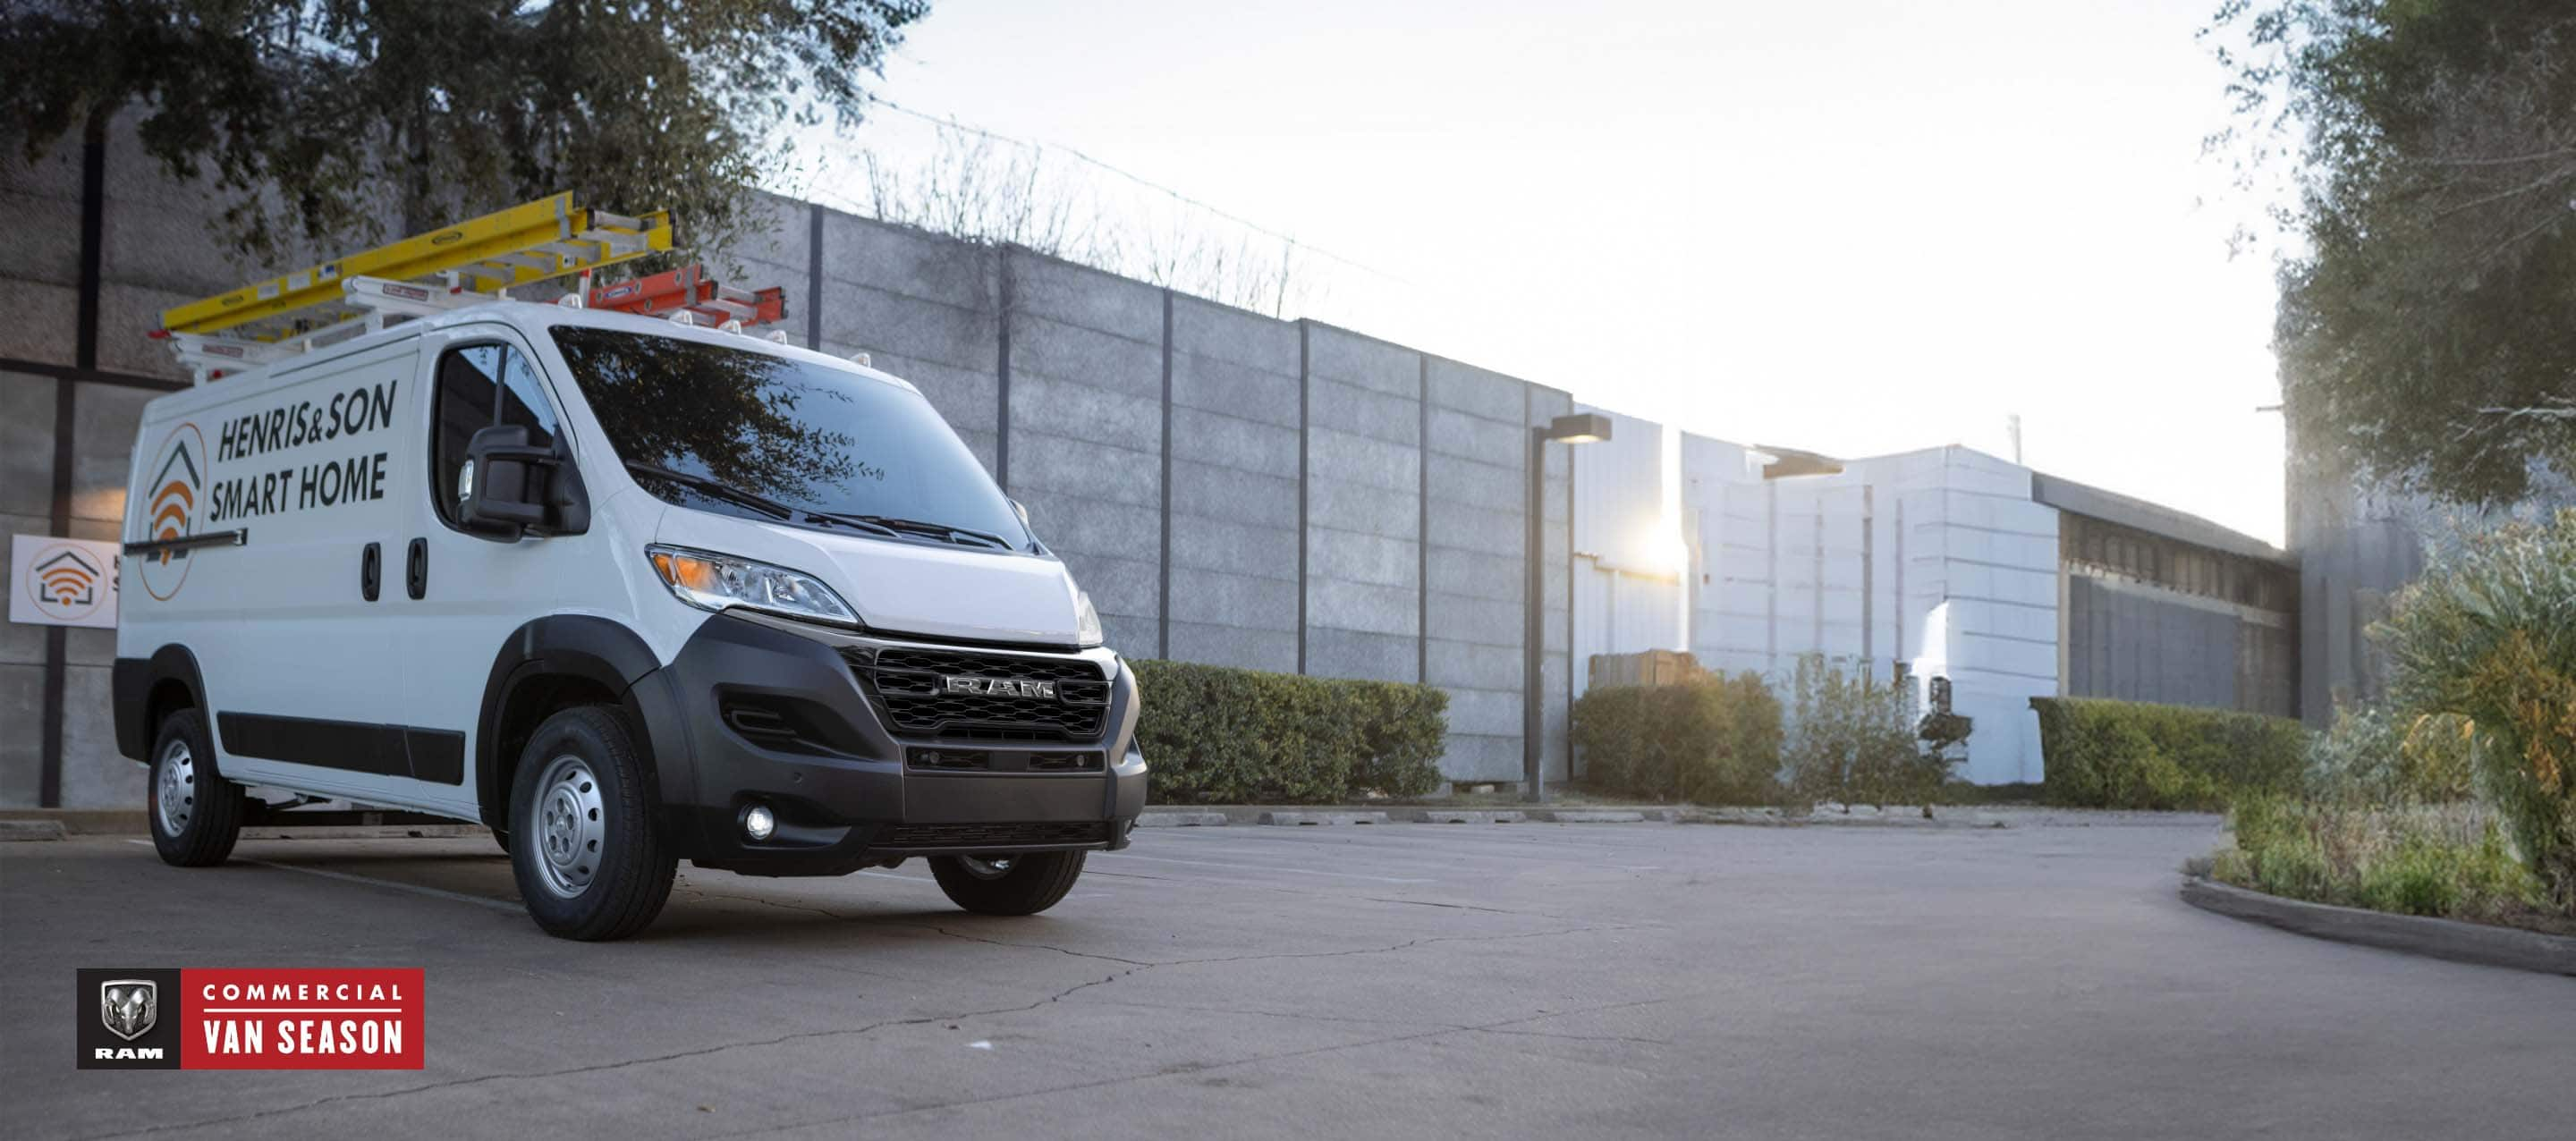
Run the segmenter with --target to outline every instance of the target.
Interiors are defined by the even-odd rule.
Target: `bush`
[[[2448,714],[2404,715],[2382,705],[2339,708],[2329,732],[2314,737],[2309,752],[2307,783],[2312,798],[2365,804],[2452,803],[2472,797],[2471,722]]]
[[[1881,684],[1865,670],[1847,671],[1843,664],[1811,653],[1800,657],[1793,680],[1793,704],[1785,756],[1791,793],[1804,802],[1931,804],[1939,799],[1953,763],[1945,747],[1967,735],[1966,717],[1928,725],[1917,722],[1912,685],[1898,677]]]
[[[2309,734],[2297,721],[2243,712],[2101,699],[2036,697],[2029,700],[2039,719],[2045,763],[2044,796],[2050,804],[2080,807],[2174,810],[2218,810],[2238,794],[2295,792],[2303,786]]]
[[[2407,713],[2448,715],[2466,719],[2478,793],[2497,810],[2522,861],[2547,884],[2559,910],[2576,915],[2576,509],[2564,509],[2545,525],[2511,524],[2495,529],[2438,558],[2426,573],[2392,600],[2391,616],[2371,631],[2390,654],[2392,698]]]
[[[2496,814],[2473,804],[2382,806],[2345,802],[2312,802],[2271,794],[2242,796],[2230,810],[2235,845],[2217,854],[2210,867],[2213,877],[2273,895],[2401,913],[2550,927],[2542,882],[2513,860]]]
[[[1310,677],[1177,662],[1131,660],[1143,695],[1138,738],[1151,764],[1149,798],[1155,803],[1325,803],[1373,792],[1393,796],[1419,796],[1432,790],[1440,780],[1436,762],[1444,750],[1446,693],[1430,686]]]
[[[1748,672],[1734,676],[1702,675],[1680,685],[1597,687],[1573,704],[1571,739],[1585,759],[1585,785],[1602,793],[1663,801],[1732,804],[1767,803],[1775,799],[1782,733],[1780,704],[1758,675]]]

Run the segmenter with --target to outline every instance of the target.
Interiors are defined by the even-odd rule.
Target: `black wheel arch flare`
[[[157,728],[153,695],[173,680],[185,688],[193,704],[203,712],[209,707],[197,659],[186,646],[175,643],[162,645],[147,658],[116,658],[112,664],[111,687],[115,736],[119,753],[133,760],[147,762]],[[209,730],[212,726],[211,713],[207,711]]]
[[[515,758],[501,756],[503,719],[513,696],[531,687],[579,680],[611,694],[633,720],[661,801],[690,792],[688,741],[673,719],[676,711],[657,672],[662,664],[640,635],[620,623],[592,615],[549,615],[529,621],[516,630],[497,652],[487,679],[477,725],[473,761],[480,818],[487,826],[507,830],[511,789],[499,776]]]

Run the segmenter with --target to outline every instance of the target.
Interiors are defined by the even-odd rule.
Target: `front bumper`
[[[1146,765],[1135,744],[1138,689],[1126,666],[1104,649],[1077,653],[974,649],[961,652],[1042,663],[1099,662],[1110,674],[1108,703],[1096,741],[1036,741],[944,738],[899,732],[854,673],[852,661],[886,649],[957,651],[961,648],[849,633],[759,616],[727,613],[708,618],[669,665],[639,680],[627,696],[653,744],[665,834],[680,855],[701,866],[762,875],[829,875],[921,855],[1122,848],[1144,803]],[[779,823],[771,837],[755,844],[742,833],[741,816],[755,802],[769,807]],[[976,765],[972,771],[919,767],[939,763]]]

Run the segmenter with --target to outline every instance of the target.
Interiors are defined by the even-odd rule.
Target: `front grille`
[[[868,651],[856,648],[842,652],[894,730],[905,735],[995,741],[1093,741],[1102,736],[1111,687],[1099,664],[1087,661],[1028,657],[968,651],[903,647]],[[946,693],[945,677],[1055,682],[1056,698]]]
[[[1110,839],[1109,823],[1101,821],[1081,822],[996,823],[978,824],[900,824],[878,838],[876,848],[1008,848],[1018,845],[1105,843]]]

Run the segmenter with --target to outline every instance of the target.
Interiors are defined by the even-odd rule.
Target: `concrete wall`
[[[729,281],[787,287],[791,341],[872,362],[917,384],[1003,484],[1096,600],[1111,644],[1124,653],[1327,676],[1430,682],[1450,693],[1452,737],[1442,768],[1455,780],[1516,782],[1521,776],[1528,427],[1572,410],[1569,394],[1327,325],[1271,319],[1023,251],[973,246],[786,199],[763,198],[764,225],[750,239],[704,256]],[[265,268],[232,266],[206,231],[203,189],[165,179],[120,131],[101,152],[96,244],[86,244],[80,147],[35,167],[0,159],[0,202],[19,223],[0,276],[0,460],[0,522],[9,531],[115,537],[133,428],[143,402],[185,382],[165,350],[145,338],[163,308],[236,286]],[[0,805],[139,806],[142,770],[115,755],[107,718],[110,635],[0,624]],[[1561,780],[1571,686],[1570,459],[1554,445],[1545,467],[1542,704],[1548,773]],[[96,352],[80,351],[84,295],[93,301]],[[58,718],[60,740],[49,749],[42,727]]]
[[[2297,715],[2294,672],[2296,615],[2228,603],[2111,575],[2070,567],[2067,582],[2064,694],[2236,709],[2282,716]]]
[[[0,362],[0,534],[28,533],[114,540],[120,531],[130,447],[141,408],[160,388],[81,382],[68,377],[80,365],[174,379],[179,373],[165,352],[143,340],[140,330],[157,326],[158,307],[175,302],[221,260],[185,212],[193,197],[155,178],[103,178],[96,188],[102,209],[96,247],[84,250],[82,154],[77,142],[30,166],[13,154],[0,162],[0,207],[11,219],[9,255],[0,262]],[[109,680],[115,645],[112,631],[0,624],[0,806],[133,807],[143,802],[142,770],[115,754]],[[102,170],[141,171],[149,162],[128,133],[115,133],[101,156]],[[101,335],[86,343],[81,334],[85,291]],[[96,289],[83,291],[86,265],[96,265]],[[0,566],[0,591],[19,589]],[[48,744],[60,760],[47,766]]]
[[[2299,562],[2299,715],[2313,728],[2329,727],[2337,707],[2383,698],[2387,682],[2381,656],[2365,635],[2370,624],[2386,616],[2390,597],[2419,574],[2426,564],[2425,539],[2415,521],[2433,510],[2427,502],[2412,497],[2379,495],[2302,470],[2291,464],[2289,540]]]
[[[2298,568],[2298,713],[2315,729],[2329,726],[2338,707],[2383,699],[2389,681],[2384,656],[2366,635],[2371,624],[2387,616],[2392,597],[2424,571],[2431,554],[2511,520],[2540,522],[2559,509],[2576,508],[2576,472],[2561,472],[2535,460],[2529,466],[2531,481],[2520,501],[2477,509],[2395,490],[2347,472],[2302,465],[2294,452],[2287,463],[2288,553]]]

